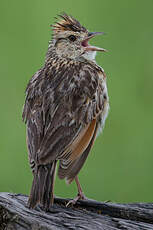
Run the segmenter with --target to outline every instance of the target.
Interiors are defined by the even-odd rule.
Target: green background
[[[30,189],[32,178],[31,172],[28,164],[26,144],[26,131],[25,126],[21,119],[22,109],[25,96],[24,92],[28,81],[35,72],[43,65],[45,55],[51,35],[51,30],[49,25],[54,22],[54,16],[63,11],[74,16],[85,26],[91,31],[103,31],[107,33],[105,36],[99,36],[93,39],[91,43],[109,50],[107,54],[97,54],[97,63],[104,68],[107,75],[108,90],[110,99],[110,110],[103,134],[97,140],[79,176],[86,196],[95,199],[103,201],[108,200],[119,202],[134,202],[138,201],[147,202],[153,202],[153,1],[127,0],[129,1],[117,0],[98,0],[92,1],[86,0],[68,1],[36,0],[17,0],[13,1],[7,0],[1,0],[0,3],[0,191],[3,191],[28,194]],[[74,182],[68,186],[57,178],[55,191],[57,196],[68,197],[72,197],[76,195],[76,187]]]

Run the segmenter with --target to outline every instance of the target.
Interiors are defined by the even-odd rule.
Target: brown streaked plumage
[[[78,196],[71,202],[75,203],[80,198],[84,198],[77,176],[84,163],[95,140],[99,130],[103,128],[108,111],[109,106],[106,82],[106,76],[102,68],[97,65],[95,61],[96,51],[106,51],[105,49],[89,45],[88,40],[99,33],[91,33],[75,19],[67,14],[63,14],[60,21],[53,25],[53,37],[49,45],[44,66],[32,77],[28,84],[26,91],[26,98],[23,113],[23,119],[26,123],[27,127],[27,141],[29,160],[33,173],[34,178],[28,203],[30,208],[34,208],[38,202],[47,210],[53,202],[54,196],[53,192],[56,167],[58,159],[59,163],[58,175],[60,179],[66,179],[69,184],[75,179],[78,189]]]

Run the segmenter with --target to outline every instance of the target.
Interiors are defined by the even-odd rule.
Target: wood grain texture
[[[0,230],[42,230],[75,229],[82,230],[80,229],[113,230],[119,229],[134,230],[149,230],[153,229],[153,204],[147,203],[120,204],[99,202],[94,200],[80,201],[73,207],[65,207],[65,204],[69,199],[55,198],[55,204],[48,212],[44,212],[39,206],[33,210],[28,209],[26,206],[28,197],[24,195],[20,194],[0,193]]]

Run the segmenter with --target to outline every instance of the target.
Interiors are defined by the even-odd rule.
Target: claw
[[[67,208],[69,205],[75,205],[76,204],[78,200],[83,200],[87,199],[84,194],[85,193],[78,193],[78,195],[73,199],[69,201],[66,205]]]

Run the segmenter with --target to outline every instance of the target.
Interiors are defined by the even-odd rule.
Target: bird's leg
[[[76,204],[77,201],[81,199],[81,200],[86,199],[86,198],[83,192],[80,184],[78,178],[78,176],[76,176],[75,178],[76,186],[77,184],[78,193],[76,197],[72,200],[69,201],[66,206],[67,208],[71,203],[72,205]]]
[[[78,195],[76,195],[80,198],[78,199],[82,199],[82,200],[87,198],[85,196],[83,192],[83,191],[79,182],[78,175],[77,177],[76,175],[75,180],[77,187],[78,191]]]

